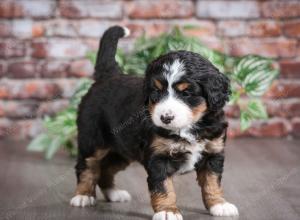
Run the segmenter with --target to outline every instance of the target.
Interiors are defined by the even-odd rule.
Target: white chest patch
[[[190,153],[188,154],[186,162],[182,164],[178,171],[176,172],[177,174],[181,174],[194,170],[195,164],[200,160],[202,155],[201,154],[204,149],[204,144],[198,143],[193,143],[195,144],[187,145],[186,144],[185,150],[189,151]]]

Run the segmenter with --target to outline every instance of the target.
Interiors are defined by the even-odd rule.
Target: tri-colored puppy
[[[204,204],[211,214],[215,216],[234,216],[239,214],[236,207],[224,199],[220,183],[224,160],[224,148],[226,137],[227,122],[225,121],[223,109],[230,93],[230,87],[228,78],[220,72],[208,61],[198,54],[186,51],[175,51],[162,56],[153,61],[147,68],[145,79],[122,74],[120,69],[115,59],[118,39],[129,34],[128,29],[117,26],[108,29],[103,35],[98,53],[94,76],[95,82],[80,104],[77,121],[79,154],[76,169],[78,182],[75,196],[71,200],[71,206],[87,206],[94,205],[96,201],[96,185],[100,187],[106,199],[112,202],[123,202],[128,201],[132,198],[127,191],[118,189],[114,184],[114,177],[117,172],[124,169],[133,161],[138,161],[143,165],[148,174],[148,183],[151,199],[151,203],[155,213],[153,220],[181,220],[182,217],[176,205],[176,197],[172,181],[174,175],[180,175],[194,170],[197,174],[198,183],[201,188]]]

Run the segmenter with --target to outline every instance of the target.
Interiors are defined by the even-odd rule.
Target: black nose
[[[164,116],[162,114],[160,118],[161,120],[164,124],[169,124],[174,118],[174,116],[170,116],[168,115]]]

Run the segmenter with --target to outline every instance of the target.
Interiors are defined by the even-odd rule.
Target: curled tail
[[[116,51],[119,38],[125,37],[129,35],[130,33],[129,29],[119,26],[113,26],[106,30],[101,39],[95,66],[95,71],[94,76],[95,80],[97,80],[103,77],[105,77],[109,75],[119,73],[120,71],[119,67],[115,59]]]

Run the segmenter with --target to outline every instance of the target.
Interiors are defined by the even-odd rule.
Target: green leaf
[[[40,134],[31,141],[27,148],[27,150],[31,151],[42,152],[51,144],[51,138],[46,134]]]
[[[86,56],[92,63],[94,66],[96,64],[97,54],[93,52],[88,52],[86,55]]]
[[[272,82],[277,76],[279,72],[277,69],[274,69],[272,64],[273,62],[272,60],[258,56],[249,55],[242,58],[238,63],[234,69],[233,74],[235,80],[240,83],[246,93],[251,96],[254,97],[262,96],[266,91],[269,87]]]
[[[251,100],[248,104],[247,110],[249,114],[252,118],[259,119],[267,119],[268,117],[267,112],[263,104],[260,100]]]
[[[250,127],[251,123],[251,117],[247,112],[243,111],[242,110],[240,116],[241,130],[243,131],[247,130]]]
[[[48,148],[46,150],[45,155],[46,159],[51,159],[56,152],[57,152],[59,148],[63,146],[64,142],[62,137],[56,136],[58,137],[53,138],[53,139],[50,144]]]

